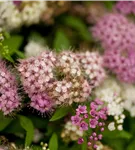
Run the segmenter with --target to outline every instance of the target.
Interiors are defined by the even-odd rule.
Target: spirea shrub
[[[0,4],[0,150],[135,150],[135,126],[134,128],[135,120],[135,60],[135,13],[134,2],[125,1],[117,2],[112,1],[104,2],[90,2],[54,1],[50,2],[44,1],[2,1]]]

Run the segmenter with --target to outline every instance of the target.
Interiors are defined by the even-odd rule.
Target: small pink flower
[[[82,144],[84,141],[84,139],[82,137],[78,139],[78,144]]]
[[[76,115],[77,116],[72,116],[71,118],[72,124],[77,125],[79,125],[81,120],[82,120],[82,118]]]
[[[82,121],[79,126],[80,126],[80,130],[88,130],[88,124],[86,122]]]
[[[96,110],[91,109],[93,110],[90,111],[90,115],[93,117],[95,117],[97,114]]]
[[[97,105],[103,105],[103,103],[100,99],[96,98],[95,101]]]
[[[90,119],[89,126],[90,124],[90,128],[96,128],[96,127],[98,123],[99,122],[95,119]]]
[[[87,108],[88,107],[84,106],[79,105],[77,109],[75,110],[81,114],[86,114],[87,112]]]
[[[91,102],[90,107],[92,109],[97,109],[98,107],[98,106],[95,102]]]

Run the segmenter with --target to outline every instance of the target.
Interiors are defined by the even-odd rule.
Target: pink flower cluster
[[[99,86],[99,84],[101,84],[105,78],[106,75],[104,70],[103,67],[103,60],[101,56],[100,57],[99,53],[95,52],[88,52],[88,51],[84,53],[77,53],[77,57],[79,60],[81,66],[86,77],[89,82],[89,84],[93,87]]]
[[[118,2],[117,2],[115,7],[116,9],[117,10],[121,13],[125,15],[132,14],[134,14],[135,16],[135,1],[120,1]]]
[[[29,58],[24,60],[20,60],[20,63],[18,67],[18,71],[19,71],[21,76],[21,80],[23,84],[24,89],[30,98],[31,100],[30,106],[38,110],[43,113],[50,109],[51,107],[64,104],[69,105],[70,105],[74,102],[83,102],[87,100],[89,98],[92,88],[99,85],[103,80],[105,77],[105,71],[103,70],[102,63],[102,58],[96,53],[92,53],[88,52],[79,54],[73,53],[69,51],[66,51],[56,55],[56,54],[48,51],[44,51],[40,56],[34,57]]]
[[[53,105],[53,102],[51,98],[47,95],[47,92],[49,87],[49,83],[52,82],[53,78],[54,78],[53,74],[53,70],[56,59],[53,53],[48,51],[46,51],[39,56],[35,58],[36,57],[32,57],[28,59],[22,60],[20,62],[20,66],[19,64],[18,71],[19,71],[21,75],[21,79],[25,91],[31,99],[30,107],[31,106],[38,110],[42,113],[52,110],[50,109]]]
[[[118,50],[129,49],[127,48],[132,47],[133,48],[135,44],[135,24],[131,22],[124,16],[120,14],[107,14],[94,26],[92,30],[93,34],[93,36],[97,39],[101,41],[103,48],[107,49],[108,50]]]
[[[102,138],[102,134],[98,134],[98,132],[103,132],[104,130],[105,123],[104,123],[107,118],[107,109],[104,105],[104,104],[101,100],[97,99],[94,100],[94,101],[90,103],[90,111],[88,111],[89,109],[88,107],[84,105],[84,106],[79,105],[77,109],[76,110],[76,115],[71,117],[72,123],[73,124],[79,126],[80,130],[84,131],[88,131],[90,127],[93,131],[91,135],[89,135],[88,140],[88,146],[92,146],[95,150],[97,148],[96,141],[101,140]],[[84,141],[84,140],[81,136],[78,140],[78,144],[82,144]]]
[[[115,73],[120,80],[128,83],[135,83],[135,50],[130,49],[128,50],[123,51],[121,50],[105,51],[104,58],[105,66]]]
[[[4,62],[0,60],[0,109],[4,114],[5,115],[9,114],[10,113],[16,109],[20,104],[20,98],[17,92],[17,87],[15,79],[13,75],[7,70]]]

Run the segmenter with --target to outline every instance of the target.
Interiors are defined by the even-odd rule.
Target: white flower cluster
[[[124,108],[130,112],[131,117],[135,117],[135,86],[127,84],[123,84],[122,95],[122,96],[124,100]]]
[[[78,138],[83,136],[83,131],[79,130],[79,128],[75,125],[73,125],[71,121],[70,121],[66,122],[66,123],[63,130],[61,134],[61,136],[65,142],[74,141],[78,140]]]
[[[40,43],[34,41],[30,41],[25,47],[24,49],[25,51],[25,55],[26,57],[37,56],[38,55],[45,50],[45,47]]]
[[[21,1],[19,5],[14,4],[12,1],[8,1],[10,2],[0,2],[0,27],[6,28],[7,30],[11,30],[17,28],[18,28],[23,25],[29,25],[38,23],[42,14],[47,8],[47,6],[46,1],[30,1],[32,2],[26,1]]]
[[[121,86],[113,79],[109,79],[105,80],[103,84],[95,90],[95,93],[96,97],[100,98],[102,101],[106,102],[108,110],[108,115],[113,116],[115,121],[118,126],[117,127],[118,130],[122,130],[122,125],[124,121],[125,116],[124,115],[123,113],[124,109],[124,104],[123,100],[121,96]],[[114,130],[115,130],[115,123],[113,122],[111,122],[108,127],[111,131]]]

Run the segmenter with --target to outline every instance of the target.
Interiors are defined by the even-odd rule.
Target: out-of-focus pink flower
[[[125,15],[131,14],[135,14],[135,2],[133,1],[120,1],[116,3],[115,8],[117,11]]]
[[[111,51],[109,50],[105,51],[104,58],[104,65],[117,75],[118,79],[124,82],[130,83],[134,83],[135,81],[135,49],[134,51],[131,47],[131,49],[123,50],[115,50]]]
[[[126,49],[130,47],[134,47],[135,43],[135,25],[134,23],[129,21],[126,17],[120,14],[116,13],[112,14],[108,14],[103,17],[92,29],[93,35],[97,40],[101,41],[102,47],[108,50],[121,50]]]

